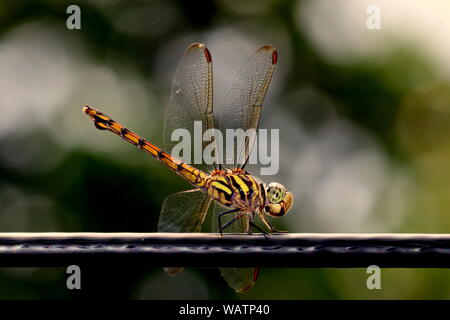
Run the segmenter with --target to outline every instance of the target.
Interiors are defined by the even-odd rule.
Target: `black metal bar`
[[[178,266],[193,267],[245,267],[249,266],[272,267],[316,267],[351,268],[375,265],[382,267],[409,268],[450,268],[450,235],[446,234],[271,234],[268,240],[260,234],[226,234],[222,235],[202,233],[16,233],[0,233],[0,267],[31,267],[79,265],[105,265],[147,267]]]

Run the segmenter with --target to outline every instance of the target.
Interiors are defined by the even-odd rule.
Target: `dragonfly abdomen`
[[[255,178],[248,174],[242,174],[226,173],[224,174],[211,176],[205,187],[209,196],[223,205],[228,207],[237,208],[241,208],[252,213],[255,209],[264,207],[266,202],[266,192],[264,186],[258,182],[257,182]]]
[[[133,132],[131,131],[108,116],[92,108],[85,106],[82,110],[94,121],[94,125],[101,130],[107,130],[119,136],[123,139],[149,154],[175,172],[184,178],[189,182],[198,188],[202,189],[207,181],[208,175],[204,172],[177,159]]]

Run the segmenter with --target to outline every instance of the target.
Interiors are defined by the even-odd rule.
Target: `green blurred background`
[[[162,144],[164,110],[169,97],[171,80],[178,62],[186,47],[193,42],[205,43],[213,55],[216,109],[220,106],[239,67],[262,44],[271,44],[279,50],[279,63],[263,110],[261,128],[280,128],[280,173],[269,179],[281,182],[295,194],[295,208],[284,218],[276,221],[278,227],[295,232],[380,232],[445,233],[450,230],[450,61],[450,2],[443,0],[425,2],[418,0],[333,0],[297,1],[257,0],[177,1],[171,0],[132,1],[28,1],[0,0],[0,232],[46,232],[154,232],[163,198],[172,193],[190,188],[187,183],[144,154],[111,134],[98,131],[80,110],[85,103],[101,110],[158,145]],[[147,299],[404,299],[449,298],[450,272],[446,270],[382,269],[382,290],[367,290],[365,269],[263,269],[257,284],[248,294],[238,295],[228,288],[216,269],[188,269],[175,277],[169,277],[159,269],[122,269],[112,267],[82,270],[82,291],[67,291],[65,269],[0,269],[0,299],[126,298]],[[81,7],[81,30],[68,30],[66,9],[72,3]],[[381,10],[381,30],[369,30],[366,25],[368,5],[377,4]]]

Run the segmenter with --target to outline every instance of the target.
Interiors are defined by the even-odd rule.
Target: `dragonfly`
[[[240,145],[242,150],[236,150],[226,165],[222,163],[202,164],[194,166],[175,157],[128,129],[105,114],[88,106],[84,106],[83,112],[89,116],[97,129],[110,131],[152,156],[195,187],[194,189],[169,195],[163,202],[158,224],[158,232],[199,232],[209,211],[215,216],[212,220],[214,230],[218,230],[221,236],[224,232],[251,233],[254,228],[268,237],[268,232],[285,232],[276,229],[266,217],[283,217],[293,206],[293,194],[278,182],[264,183],[245,170],[255,137],[249,136]],[[278,58],[277,50],[269,45],[263,46],[252,55],[240,70],[232,85],[223,105],[214,116],[213,109],[213,78],[211,54],[204,44],[193,43],[185,52],[175,72],[164,124],[164,149],[170,152],[176,143],[171,136],[175,129],[184,128],[196,139],[207,130],[217,128],[221,131],[228,129],[257,130],[263,104]],[[243,293],[252,288],[258,278],[259,268],[220,268],[222,276],[236,292]],[[178,273],[183,268],[165,268],[166,272],[172,275]],[[201,120],[202,130],[196,132],[193,123]],[[264,230],[255,223],[257,216],[268,231]]]

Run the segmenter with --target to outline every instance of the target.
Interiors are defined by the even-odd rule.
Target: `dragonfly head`
[[[271,216],[276,217],[280,217],[286,214],[290,209],[292,205],[293,201],[293,196],[291,192],[288,192],[284,186],[276,182],[272,182],[266,186],[267,198],[269,203],[266,207],[266,212]]]

